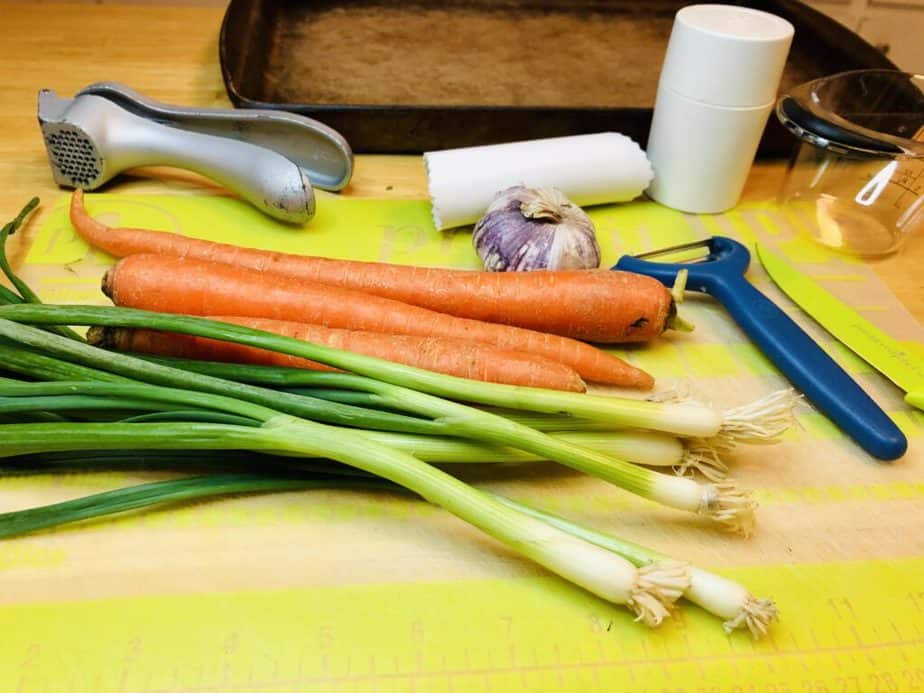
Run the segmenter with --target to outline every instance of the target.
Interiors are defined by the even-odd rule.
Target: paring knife
[[[907,393],[904,400],[909,404],[924,411],[924,360],[910,353],[885,332],[875,326],[811,279],[794,268],[766,248],[758,246],[757,253],[763,266],[771,278],[797,305],[841,342]]]

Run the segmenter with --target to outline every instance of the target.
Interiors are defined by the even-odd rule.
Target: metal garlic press
[[[310,118],[280,111],[190,108],[161,104],[113,81],[89,85],[72,99],[60,98],[50,90],[39,91],[38,116],[55,181],[61,186],[94,190],[127,169],[143,166],[171,166],[191,170],[226,186],[269,216],[291,223],[303,223],[313,216],[315,207],[313,187],[337,191],[346,186],[352,176],[353,154],[346,140],[334,130]]]

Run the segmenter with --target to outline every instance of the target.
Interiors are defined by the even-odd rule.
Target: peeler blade
[[[710,245],[710,239],[690,242],[657,249],[630,256],[637,259],[650,259],[660,257],[665,257],[680,252],[702,248],[708,248]],[[691,260],[686,260],[686,262],[700,262],[708,259],[708,254]]]

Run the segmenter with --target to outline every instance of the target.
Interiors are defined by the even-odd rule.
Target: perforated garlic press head
[[[191,170],[226,186],[269,216],[291,223],[304,223],[314,215],[313,177],[322,188],[339,189],[348,183],[352,170],[352,153],[344,140],[335,131],[307,118],[282,113],[212,109],[193,110],[156,104],[119,85],[104,83],[88,87],[71,100],[59,98],[50,89],[39,92],[38,116],[54,178],[60,186],[95,190],[124,170],[144,166],[170,166]],[[287,147],[298,153],[307,148],[317,148],[317,156],[297,158],[298,163],[285,155]]]

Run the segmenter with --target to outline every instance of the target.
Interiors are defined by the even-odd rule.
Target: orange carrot
[[[166,232],[124,228],[112,229],[89,216],[84,208],[82,191],[76,190],[71,198],[70,219],[79,234],[89,243],[119,258],[138,253],[155,253],[218,262],[361,291],[461,317],[511,325],[601,343],[650,341],[669,327],[676,310],[670,292],[657,280],[634,273],[605,270],[585,270],[518,272],[490,272],[404,266],[381,263],[338,260],[266,251],[196,239]]]
[[[562,364],[519,352],[507,351],[479,342],[335,329],[289,321],[231,316],[206,316],[211,319],[245,326],[302,340],[377,357],[445,374],[489,382],[580,392],[587,388],[575,370]],[[316,370],[336,370],[328,366],[306,359],[230,342],[153,330],[120,328],[96,328],[87,335],[91,342],[122,351],[205,360],[305,368]]]
[[[121,260],[106,273],[103,289],[117,305],[166,312],[200,315],[234,315],[290,320],[335,328],[466,340],[492,344],[502,349],[536,355],[567,365],[587,380],[630,387],[651,388],[654,382],[650,375],[588,344],[562,337],[509,326],[454,317],[396,301],[346,289],[274,275],[226,264],[156,255],[131,255]]]

